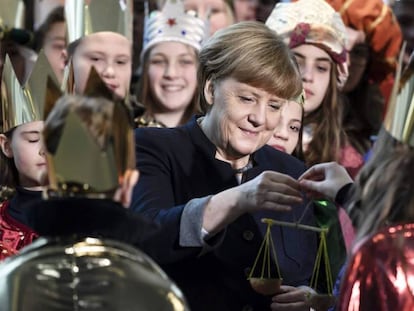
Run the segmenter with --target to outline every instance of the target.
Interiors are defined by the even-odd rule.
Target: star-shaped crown
[[[159,42],[170,41],[182,42],[191,46],[200,51],[203,40],[207,37],[208,23],[192,14],[194,12],[185,12],[183,2],[182,0],[167,0],[161,11],[153,11],[150,15],[146,14],[142,55],[151,47]]]

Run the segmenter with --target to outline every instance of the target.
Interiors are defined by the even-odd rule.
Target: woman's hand
[[[334,201],[337,194],[340,189],[347,184],[354,183],[352,179],[349,175],[344,167],[335,162],[330,162],[328,163],[323,163],[314,165],[299,177],[299,181],[302,188],[303,189],[308,192],[309,195],[313,197],[326,197],[333,201]]]
[[[292,205],[303,203],[302,195],[300,191],[300,185],[298,181],[287,175],[271,171],[265,171],[254,179],[242,184],[238,187],[239,195],[237,204],[242,212],[251,212],[259,210],[290,211]]]
[[[286,211],[290,211],[292,205],[296,205],[302,203],[303,199],[300,190],[300,186],[298,181],[287,175],[271,171],[265,171],[254,179],[233,188],[228,189],[217,194],[211,197],[205,208],[203,218],[203,228],[211,234],[217,233],[240,216],[245,213],[261,210]]]
[[[310,307],[307,302],[309,293],[313,292],[313,290],[307,287],[295,287],[283,285],[280,288],[280,292],[273,296],[272,298],[271,311],[309,311]]]

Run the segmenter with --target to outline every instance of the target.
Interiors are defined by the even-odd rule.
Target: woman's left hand
[[[307,298],[312,289],[305,287],[294,287],[290,286],[282,285],[279,293],[272,297],[272,301],[271,308],[272,311],[309,311],[310,308],[307,302]]]

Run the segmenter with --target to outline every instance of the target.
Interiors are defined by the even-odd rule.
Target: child
[[[302,153],[302,136],[303,128],[302,124],[303,120],[303,106],[299,103],[294,101],[290,101],[285,104],[282,108],[279,124],[277,127],[268,143],[272,147],[281,151],[289,154],[293,154],[299,158]]]
[[[27,210],[24,205],[30,201],[40,199],[41,191],[46,184],[43,178],[47,170],[45,154],[41,141],[41,133],[43,129],[43,106],[45,95],[42,86],[46,85],[47,76],[53,77],[53,72],[44,54],[40,53],[39,57],[27,84],[22,88],[19,83],[13,69],[9,58],[7,56],[3,72],[3,87],[2,97],[3,125],[0,136],[0,165],[2,173],[0,179],[0,186],[16,189],[16,193],[12,199],[4,201],[0,206],[0,228],[1,232],[0,239],[0,260],[14,254],[24,246],[31,243],[36,236],[35,232],[26,225]]]
[[[182,1],[172,1],[168,0],[161,11],[152,12],[146,21],[142,54],[142,73],[138,88],[138,99],[146,108],[144,115],[137,120],[139,127],[151,126],[166,127],[174,127],[186,123],[193,114],[199,112],[198,102],[197,77],[198,55],[202,42],[206,35],[206,23],[200,19],[184,12]]]
[[[132,2],[129,0],[125,2],[116,0],[91,0],[86,5],[84,0],[74,0],[65,2],[65,14],[68,30],[68,56],[71,64],[67,88],[69,92],[83,94],[90,69],[93,65],[106,86],[115,93],[118,98],[125,99],[129,93],[132,68]],[[106,16],[111,18],[102,18]]]
[[[292,3],[278,3],[266,22],[267,25],[285,38],[285,40],[296,56],[302,75],[303,86],[305,91],[303,148],[306,162],[309,166],[319,162],[338,161],[348,167],[354,175],[363,163],[362,156],[353,148],[349,144],[342,128],[342,109],[337,90],[344,85],[348,75],[346,48],[346,30],[339,14],[335,12],[329,4],[322,0],[313,0],[307,1],[303,0]]]

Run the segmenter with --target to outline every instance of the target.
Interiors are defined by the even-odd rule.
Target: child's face
[[[184,112],[190,103],[196,90],[197,82],[197,57],[194,49],[182,43],[176,42],[163,42],[156,45],[150,50],[148,60],[149,64],[148,69],[148,75],[151,92],[156,99],[160,107],[153,107],[154,112],[170,111],[168,112],[179,111]]]
[[[205,0],[201,1],[197,0],[184,0],[184,6],[186,11],[192,10],[196,11],[199,17],[205,20],[209,19],[210,35],[212,35],[218,30],[224,28],[228,26],[233,22],[229,14],[228,9],[224,0]]]
[[[41,138],[41,133],[43,129],[44,125],[43,121],[34,121],[16,127],[10,140],[8,139],[2,134],[0,140],[3,153],[8,157],[13,159],[19,175],[19,183],[22,187],[40,190],[42,185],[41,181],[47,172],[46,158]]]
[[[47,33],[45,37],[43,46],[44,52],[48,59],[59,82],[63,81],[63,74],[66,62],[66,30],[64,22],[60,22],[53,24],[51,28]]]
[[[290,101],[282,107],[281,115],[279,123],[274,132],[273,135],[267,144],[274,148],[286,153],[292,154],[298,144],[299,136],[301,128],[302,122],[302,108],[300,104],[292,101]]]
[[[111,32],[98,32],[84,37],[78,47],[77,47],[73,56],[73,65],[75,84],[75,92],[81,95],[84,91],[89,74],[91,66],[94,66],[100,76],[109,88],[120,98],[125,98],[129,89],[131,77],[131,52],[131,43],[123,36],[119,34]]]
[[[314,111],[319,108],[326,94],[330,81],[330,74],[332,67],[332,60],[328,53],[322,49],[313,45],[307,44],[303,44],[299,46],[292,49],[292,50],[296,57],[302,76],[303,86],[306,96],[304,108],[305,114],[306,115]]]

